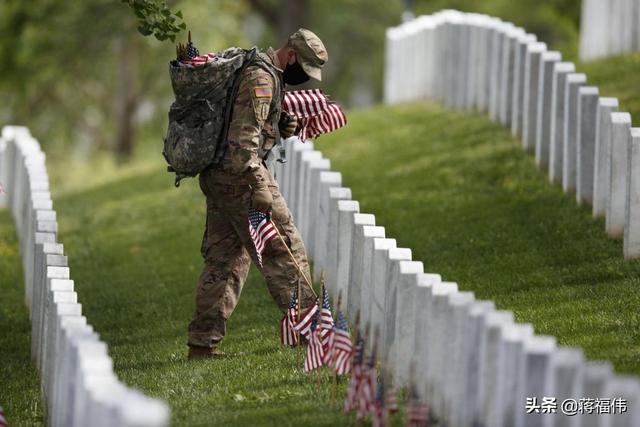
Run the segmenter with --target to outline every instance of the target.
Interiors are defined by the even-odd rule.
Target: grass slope
[[[39,379],[31,363],[30,346],[30,338],[31,328],[26,307],[24,303],[24,291],[21,259],[19,253],[19,246],[12,216],[8,210],[0,210],[0,404],[3,408],[9,425],[16,426],[42,423],[42,408],[39,396]]]
[[[565,196],[559,187],[549,184],[546,175],[537,170],[532,157],[526,154],[505,129],[488,121],[483,115],[467,115],[448,112],[436,106],[417,104],[392,108],[384,107],[351,114],[349,128],[323,138],[317,145],[332,161],[332,167],[343,172],[343,184],[352,188],[354,196],[361,204],[361,211],[375,213],[379,224],[387,227],[387,235],[397,239],[399,245],[413,249],[413,258],[424,262],[426,271],[441,273],[445,280],[458,282],[461,289],[474,291],[477,298],[495,300],[498,308],[513,310],[519,322],[533,322],[536,333],[555,335],[561,344],[583,347],[589,359],[610,359],[618,372],[640,373],[640,316],[637,309],[640,303],[639,277],[640,262],[624,262],[620,242],[605,237],[603,220],[593,220],[588,207],[577,207],[573,197]]]
[[[413,249],[415,259],[424,261],[427,270],[442,273],[445,279],[458,281],[461,288],[473,290],[478,298],[495,299],[499,308],[514,310],[519,321],[533,322],[537,333],[556,335],[562,344],[582,346],[590,359],[610,359],[619,372],[640,373],[639,262],[623,262],[620,242],[605,238],[603,222],[591,219],[588,208],[580,208],[557,187],[551,185],[504,129],[488,122],[484,116],[455,114],[429,105],[408,105],[396,108],[379,108],[349,114],[349,128],[321,139],[318,145],[332,160],[334,169],[342,171],[363,211],[375,213],[378,221],[399,244]],[[198,251],[204,220],[203,198],[192,181],[175,191],[155,147],[128,166],[117,168],[104,158],[84,165],[73,162],[57,162],[49,164],[60,230],[84,312],[108,344],[118,375],[127,383],[170,402],[174,425],[343,425],[354,421],[342,415],[329,396],[329,378],[322,377],[320,386],[300,372],[302,353],[281,349],[277,341],[277,311],[255,269],[250,276],[223,347],[232,357],[227,360],[191,363],[185,361],[186,326],[193,311],[194,286],[202,263]],[[9,212],[0,211],[0,349],[0,399],[11,425],[30,425],[42,423],[37,377],[29,362],[29,324],[23,302],[22,277],[17,243]],[[622,111],[640,114],[639,54],[581,65],[579,69],[587,73],[590,84],[600,85],[600,95],[620,97]]]
[[[195,287],[202,263],[199,250],[205,219],[204,200],[194,180],[187,180],[176,190],[159,154],[154,150],[150,161],[141,160],[118,170],[109,161],[77,167],[52,167],[54,201],[60,220],[60,236],[70,260],[71,271],[85,314],[108,345],[119,377],[129,384],[168,401],[172,410],[172,424],[177,426],[212,425],[236,426],[257,425],[344,425],[354,421],[341,412],[341,398],[334,404],[331,399],[331,380],[326,371],[319,377],[302,373],[303,350],[282,348],[279,342],[279,312],[256,269],[252,270],[238,306],[228,325],[227,336],[221,348],[231,356],[224,360],[188,362],[186,358],[186,329],[194,309]],[[339,386],[338,396],[343,395],[346,384],[343,380]]]

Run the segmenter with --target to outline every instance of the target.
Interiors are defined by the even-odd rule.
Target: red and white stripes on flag
[[[0,427],[6,427],[8,426],[7,421],[6,421],[4,412],[2,407],[0,405]]]
[[[360,385],[358,388],[358,409],[357,414],[359,419],[365,417],[370,413],[375,410],[376,392],[376,387],[377,381],[375,368],[364,364],[360,378]]]
[[[318,135],[331,132],[345,126],[347,122],[345,115],[339,104],[329,100],[327,96],[319,89],[310,89],[312,90],[286,91],[283,106],[284,111],[296,117],[299,123],[299,129],[297,136],[303,141],[317,137]]]
[[[302,315],[300,321],[295,324],[293,328],[310,341],[311,335],[311,328],[314,318],[318,311],[318,306],[316,302],[306,309],[306,311]]]
[[[304,372],[309,372],[312,370],[319,368],[323,365],[323,361],[324,351],[320,337],[320,328],[312,328],[310,336],[308,340],[308,346],[306,356],[304,362]]]
[[[330,359],[329,365],[333,368],[338,375],[344,375],[350,372],[352,363],[353,349],[352,343],[346,320],[341,311],[338,311],[337,319],[331,336],[329,345]]]
[[[281,331],[281,343],[286,346],[296,346],[298,343],[298,335],[294,328],[294,326],[297,320],[297,305],[298,301],[297,294],[297,288],[294,288],[291,300],[287,309],[280,323]]]
[[[360,380],[362,369],[362,365],[358,364],[354,364],[351,374],[350,382],[344,404],[344,411],[349,412],[357,407],[359,390]]]
[[[213,52],[211,52],[206,54],[197,56],[187,59],[180,60],[180,64],[191,68],[194,67],[203,65],[208,62],[212,62],[218,56]]]
[[[267,215],[253,208],[249,208],[248,218],[249,222],[249,230],[250,236],[254,244],[259,265],[262,266],[262,253],[269,242],[277,236],[277,231],[274,224],[267,216]]]
[[[411,399],[408,404],[405,426],[408,427],[428,427],[429,411],[428,406],[417,399]]]

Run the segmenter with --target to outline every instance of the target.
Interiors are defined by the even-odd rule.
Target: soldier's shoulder
[[[244,72],[243,77],[249,85],[254,86],[268,86],[273,87],[275,83],[272,75],[262,67],[255,65],[250,65]]]

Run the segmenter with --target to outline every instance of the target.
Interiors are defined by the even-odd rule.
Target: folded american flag
[[[323,359],[324,351],[320,336],[320,330],[318,327],[320,313],[316,310],[311,322],[309,330],[307,351],[304,363],[304,371],[309,372],[322,366],[323,364]]]
[[[253,208],[249,208],[248,218],[250,235],[256,250],[257,258],[259,265],[262,266],[262,254],[267,244],[277,236],[277,231],[274,224],[267,215]]]
[[[329,365],[333,368],[338,375],[344,375],[350,373],[353,353],[353,347],[347,323],[341,311],[338,311],[336,323],[333,328],[333,333],[331,337],[329,348],[330,354],[330,361]]]
[[[295,322],[296,324],[298,297],[297,292],[297,288],[294,288],[288,308],[280,322],[281,330],[281,344],[288,346],[296,346],[298,343],[298,336],[294,328]]]
[[[331,132],[345,126],[347,122],[345,114],[338,104],[329,100],[327,96],[319,89],[310,89],[312,90],[289,91],[285,92],[285,97],[283,105],[283,110],[299,119],[299,131],[297,134],[302,141],[317,137],[318,135]]]

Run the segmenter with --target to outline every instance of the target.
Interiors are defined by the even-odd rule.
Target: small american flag
[[[334,322],[331,311],[328,293],[324,285],[322,289],[323,298],[322,307],[320,311],[320,321],[319,325],[320,331],[320,336],[324,351],[324,363],[328,365],[330,356],[330,342],[332,338]]]
[[[269,219],[267,215],[253,208],[249,208],[248,218],[250,235],[255,247],[259,265],[262,266],[262,253],[269,242],[277,236],[277,231],[273,222]]]
[[[331,365],[338,375],[344,375],[350,373],[353,351],[353,347],[347,323],[341,311],[338,311],[336,323],[334,326],[330,347],[331,359]]]
[[[318,327],[319,319],[319,312],[316,310],[310,326],[307,351],[304,363],[304,371],[309,372],[322,366],[323,366],[323,359],[324,351],[319,332],[321,331]]]
[[[298,297],[297,299],[297,288],[294,288],[288,308],[280,322],[281,332],[281,343],[286,346],[290,346],[295,347],[298,343],[298,337],[296,332],[293,328],[296,322]]]
[[[7,421],[6,421],[4,412],[2,407],[0,405],[0,427],[6,427],[8,426]]]
[[[367,364],[363,364],[358,395],[358,417],[362,418],[375,410],[376,377],[377,378],[375,365],[376,361],[375,350],[371,355]]]
[[[348,412],[356,408],[358,400],[359,389],[361,377],[364,352],[364,341],[358,329],[356,332],[354,355],[352,361],[351,377],[344,405],[345,412]]]
[[[297,134],[302,141],[317,137],[318,135],[331,132],[345,126],[347,122],[345,115],[339,104],[329,100],[327,96],[319,89],[310,89],[312,90],[289,91],[285,92],[285,97],[283,105],[283,110],[299,119],[299,132]]]
[[[406,411],[406,418],[405,427],[428,427],[429,411],[428,406],[424,403],[420,401],[415,385],[416,384],[411,384],[409,392],[409,400]]]
[[[387,425],[388,404],[385,400],[386,395],[384,377],[385,376],[381,375],[377,387],[376,396],[374,406],[372,421],[372,426],[377,427],[383,427]]]
[[[302,335],[310,341],[311,326],[319,310],[317,301],[306,309],[302,315],[300,321],[295,324],[293,328]]]

